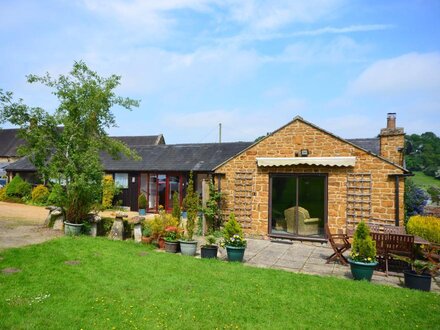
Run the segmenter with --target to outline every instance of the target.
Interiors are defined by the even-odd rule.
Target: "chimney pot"
[[[396,113],[388,113],[387,116],[387,129],[396,129]]]

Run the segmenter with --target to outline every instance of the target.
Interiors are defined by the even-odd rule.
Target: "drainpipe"
[[[414,174],[413,173],[409,173],[407,174],[390,174],[389,177],[395,177],[395,226],[399,226],[400,220],[400,214],[399,205],[400,201],[399,196],[400,192],[399,187],[399,178],[402,177],[407,177],[414,176]]]

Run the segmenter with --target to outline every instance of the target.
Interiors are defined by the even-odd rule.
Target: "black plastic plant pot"
[[[431,289],[431,275],[427,274],[420,274],[420,275],[415,272],[411,270],[405,270],[404,273],[404,282],[406,287],[409,288],[424,291],[430,291]]]
[[[214,245],[208,245],[206,246],[202,246],[201,249],[201,258],[217,258],[218,247]]]

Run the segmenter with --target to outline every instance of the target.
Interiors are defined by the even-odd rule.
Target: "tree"
[[[52,78],[48,73],[43,76],[29,75],[26,80],[30,83],[40,83],[52,89],[52,93],[59,99],[59,105],[52,114],[39,107],[30,107],[24,104],[22,100],[14,101],[12,92],[5,92],[0,89],[0,122],[7,121],[19,127],[19,136],[24,139],[25,143],[18,151],[20,155],[27,156],[37,169],[42,179],[64,183],[66,197],[63,202],[67,220],[74,223],[81,223],[90,211],[94,203],[99,203],[103,173],[99,155],[101,151],[107,152],[114,157],[119,157],[121,153],[128,157],[137,158],[137,155],[121,142],[110,138],[106,132],[108,128],[116,126],[115,118],[111,110],[112,106],[117,105],[129,110],[139,105],[139,101],[120,97],[115,94],[114,90],[120,83],[120,77],[115,75],[105,78],[101,77],[95,72],[89,69],[83,61],[74,62],[73,68],[68,75],[61,75],[57,78]]]
[[[431,197],[432,202],[437,204],[438,205],[440,201],[440,187],[432,186],[430,186],[427,190],[428,193]]]
[[[406,136],[405,160],[408,169],[415,171],[421,171],[426,175],[435,177],[440,179],[440,137],[437,137],[433,132],[426,132],[420,135],[414,134]]]

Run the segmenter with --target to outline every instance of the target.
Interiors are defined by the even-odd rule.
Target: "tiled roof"
[[[0,157],[17,157],[17,148],[21,145],[23,144],[23,140],[18,138],[16,135],[17,135],[18,129],[0,129]]]
[[[249,142],[235,142],[231,143],[184,144],[168,145],[138,146],[133,147],[142,159],[137,161],[121,157],[121,159],[113,159],[107,154],[101,154],[103,166],[106,171],[202,171],[211,171],[218,165],[241,151],[252,144]],[[11,171],[35,171],[34,167],[27,158],[23,158],[10,165],[6,168]]]
[[[25,142],[23,140],[17,137],[18,129],[0,129],[0,157],[17,157],[17,148]],[[165,143],[163,135],[159,134],[160,135],[142,136],[121,136],[111,137],[121,141],[131,147],[137,146],[141,146],[163,144]]]
[[[380,154],[380,139],[378,138],[360,138],[356,139],[347,139],[347,141],[375,154],[378,155]]]
[[[160,144],[165,144],[165,142],[162,134],[158,135],[148,136],[113,136],[112,138],[119,140],[132,147],[137,146],[155,145]]]

